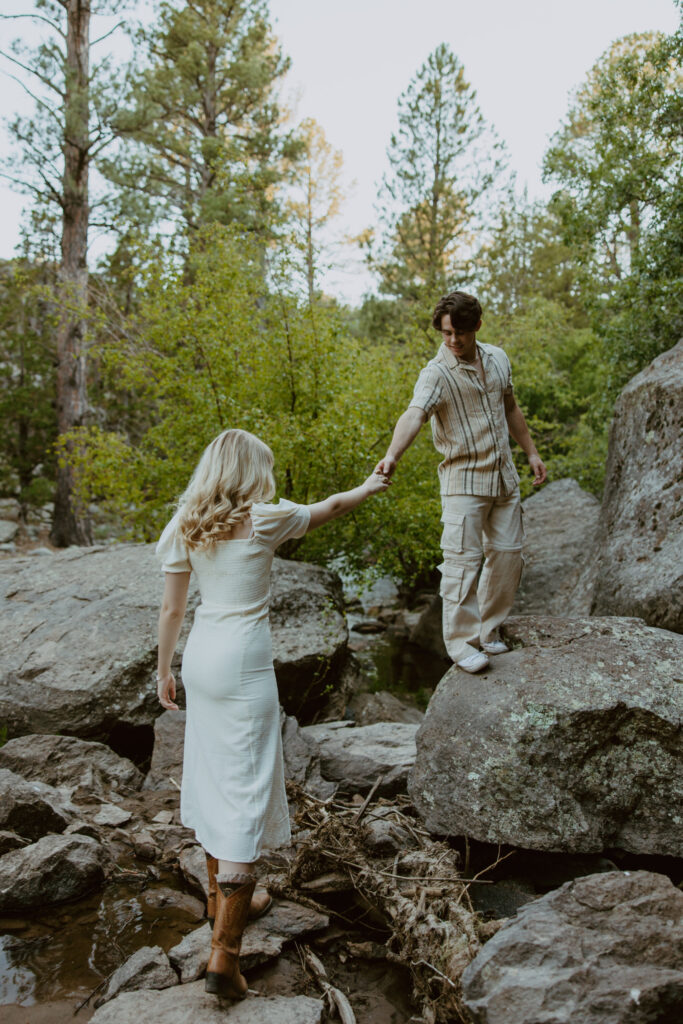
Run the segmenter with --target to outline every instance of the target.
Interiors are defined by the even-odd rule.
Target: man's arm
[[[532,440],[523,414],[516,402],[514,394],[505,394],[504,399],[505,414],[510,434],[527,456],[530,466],[534,473],[533,484],[537,486],[546,481],[547,471]]]
[[[411,406],[401,415],[396,424],[391,443],[384,458],[376,465],[375,472],[391,477],[400,458],[416,437],[427,418],[427,414],[420,408],[416,406]]]

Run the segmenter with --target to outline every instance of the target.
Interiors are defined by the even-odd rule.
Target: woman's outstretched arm
[[[177,710],[178,706],[174,703],[175,693],[175,680],[171,672],[171,663],[180,633],[186,609],[190,576],[191,572],[166,572],[164,591],[158,626],[158,650],[157,691],[160,702],[164,708]]]
[[[375,472],[368,477],[363,484],[351,490],[332,495],[323,501],[309,505],[311,515],[308,531],[342,515],[356,507],[372,495],[383,492],[391,485],[388,478]]]

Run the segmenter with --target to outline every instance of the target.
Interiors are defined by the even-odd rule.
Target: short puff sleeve
[[[192,567],[190,563],[186,546],[183,542],[179,527],[179,515],[177,513],[167,525],[161,535],[155,549],[155,555],[161,563],[163,572],[178,573],[191,571]]]
[[[300,505],[282,498],[277,505],[265,503],[257,503],[252,506],[251,515],[255,536],[266,543],[274,549],[289,539],[303,537],[307,531],[310,521],[310,508],[305,505]]]
[[[428,365],[421,371],[416,383],[410,405],[422,409],[429,417],[443,401],[443,379],[441,373],[433,365]]]

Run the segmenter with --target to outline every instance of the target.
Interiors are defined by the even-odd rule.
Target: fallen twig
[[[342,1024],[357,1024],[355,1015],[347,996],[338,988],[331,984],[322,963],[309,947],[303,946],[305,964],[310,969],[330,1004],[334,1004],[339,1014]]]

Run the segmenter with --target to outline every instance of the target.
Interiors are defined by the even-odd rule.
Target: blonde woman
[[[206,975],[206,991],[231,998],[243,998],[248,988],[237,961],[246,920],[267,912],[272,902],[266,891],[255,893],[254,864],[263,846],[273,848],[289,842],[290,834],[279,721],[279,701],[273,666],[268,614],[270,574],[275,548],[343,514],[390,486],[387,478],[374,472],[361,486],[308,506],[282,500],[269,505],[275,491],[272,451],[261,440],[244,430],[232,429],[219,434],[205,449],[175,514],[163,532],[155,550],[166,576],[159,626],[157,692],[163,708],[177,709],[171,663],[185,614],[190,574],[195,571],[201,598],[184,651],[182,669],[187,709],[181,799],[181,822],[194,831],[206,854],[209,877],[208,917],[213,920],[212,947]]]

